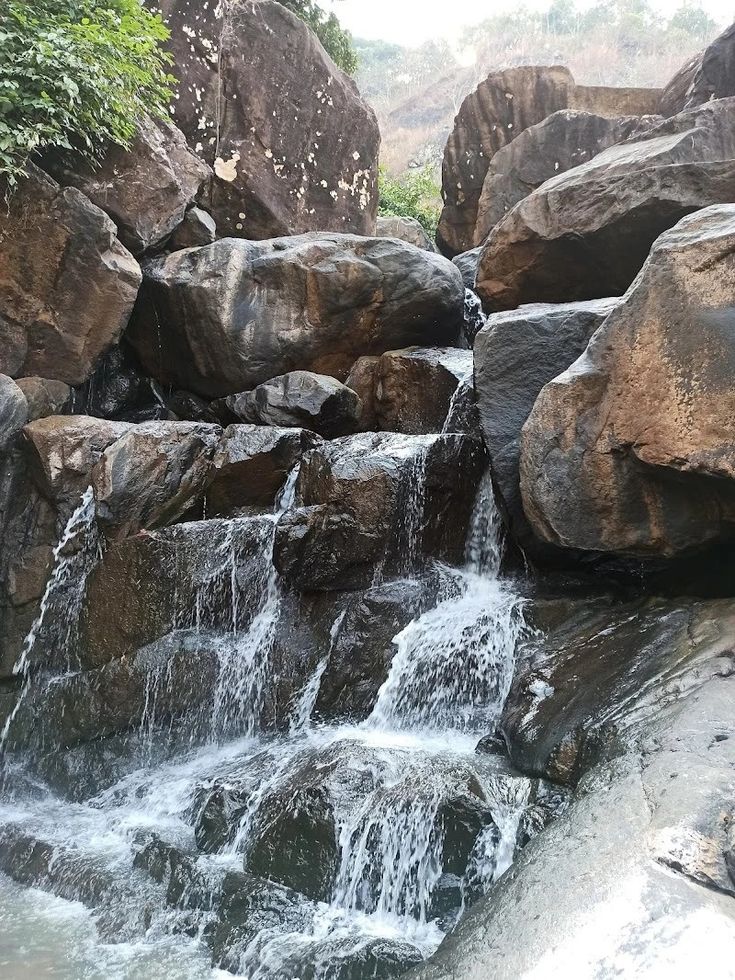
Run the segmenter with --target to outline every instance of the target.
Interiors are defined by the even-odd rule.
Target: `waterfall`
[[[29,696],[35,671],[42,666],[34,663],[34,655],[39,638],[48,630],[48,640],[54,660],[53,666],[57,674],[72,671],[72,642],[79,619],[87,578],[98,555],[98,542],[94,533],[96,512],[93,488],[88,486],[79,504],[70,516],[52,553],[52,571],[45,588],[36,617],[23,643],[21,652],[13,668],[13,673],[22,679],[19,695],[0,732],[0,760],[5,756],[13,726]],[[57,607],[61,600],[64,604],[63,614]],[[56,614],[49,625],[48,619],[52,613]],[[75,550],[70,547],[75,543],[79,544]]]
[[[219,529],[191,609],[181,609],[177,626],[213,652],[219,668],[212,705],[196,723],[189,745],[168,761],[151,751],[160,737],[159,704],[175,679],[166,660],[151,661],[138,737],[147,747],[108,788],[83,804],[72,805],[51,796],[0,807],[0,830],[18,827],[48,843],[54,858],[40,881],[68,897],[90,898],[79,869],[86,861],[109,884],[94,901],[113,901],[106,914],[122,937],[136,936],[143,908],[150,921],[140,947],[159,951],[135,974],[147,979],[170,974],[158,956],[174,934],[182,964],[194,963],[200,945],[217,935],[219,894],[226,876],[251,871],[251,862],[288,846],[276,821],[299,793],[317,789],[332,829],[319,838],[335,861],[329,894],[315,902],[283,890],[268,897],[256,929],[232,935],[225,964],[250,980],[276,980],[307,975],[316,980],[330,980],[354,962],[393,977],[400,965],[431,954],[463,909],[491,886],[513,861],[521,818],[531,796],[531,781],[510,771],[505,760],[474,752],[479,738],[495,730],[511,680],[516,643],[524,634],[523,601],[501,576],[502,546],[501,524],[488,475],[479,486],[462,568],[434,567],[440,588],[434,604],[394,636],[392,661],[369,718],[361,724],[314,724],[311,717],[337,641],[346,625],[344,607],[335,617],[316,666],[294,697],[287,732],[263,732],[260,717],[276,679],[273,654],[285,595],[272,561],[277,520],[296,500],[298,468],[290,474],[271,516],[238,519]],[[54,571],[19,665],[23,677],[31,677],[32,650],[58,595],[82,594],[95,519],[89,491],[67,526],[55,554]],[[390,447],[399,466],[409,463],[395,534],[404,558],[399,573],[406,579],[426,571],[422,553],[427,455],[436,436],[399,439]],[[161,885],[147,880],[139,868],[140,835],[159,835],[163,854],[175,854]],[[242,542],[245,538],[258,558],[246,567],[257,606],[241,602]],[[206,816],[223,834],[211,850],[198,851],[194,837]],[[178,878],[190,864],[192,876],[172,905]],[[83,538],[83,562],[68,547]],[[309,856],[310,837],[296,853]],[[64,625],[73,639],[73,614]]]

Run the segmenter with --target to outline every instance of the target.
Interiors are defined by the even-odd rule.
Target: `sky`
[[[343,24],[356,36],[371,39],[381,39],[413,47],[434,38],[445,38],[450,41],[461,32],[462,28],[481,21],[491,13],[509,9],[518,4],[513,0],[328,0],[322,5],[331,7],[338,15]],[[724,25],[732,20],[735,13],[735,0],[703,0],[703,5],[712,16]],[[653,5],[665,15],[680,7],[683,0],[654,0]],[[548,0],[527,0],[527,6],[546,9],[549,4]]]

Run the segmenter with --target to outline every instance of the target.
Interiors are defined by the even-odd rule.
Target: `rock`
[[[92,471],[106,449],[132,429],[131,424],[79,416],[53,416],[32,422],[25,427],[24,434],[28,444],[28,456],[33,472],[34,481],[45,498],[57,506],[74,509],[92,480]]]
[[[590,551],[667,557],[729,538],[735,518],[735,494],[731,426],[735,412],[732,379],[735,374],[735,347],[729,326],[733,297],[735,267],[729,251],[735,239],[735,205],[709,208],[687,217],[656,242],[648,262],[623,300],[594,337],[583,357],[543,389],[522,432],[521,481],[524,509],[536,533],[544,542]]]
[[[0,248],[3,254],[3,279],[0,292],[0,371],[13,377],[36,375],[78,386],[90,376],[98,358],[116,342],[128,322],[142,278],[137,262],[117,239],[114,223],[75,188],[62,188],[36,167],[32,167],[11,198],[9,207],[0,210]]]
[[[98,167],[51,158],[43,160],[43,165],[62,185],[76,187],[95,205],[108,214],[117,226],[119,240],[136,256],[163,242],[183,221],[186,212],[210,178],[211,169],[188,148],[184,134],[169,121],[145,117],[139,124],[138,132],[129,150],[112,145]]]
[[[67,409],[71,396],[71,388],[63,382],[34,377],[18,378],[17,385],[23,393],[26,399],[28,407],[28,422],[54,415],[60,415]]]
[[[92,476],[98,519],[109,538],[120,539],[145,529],[152,530],[174,522],[204,497],[214,454],[219,446],[222,431],[218,426],[186,422],[152,422],[135,426],[106,448],[95,465]]]
[[[360,399],[362,406],[359,429],[361,431],[377,431],[378,427],[375,400],[377,381],[376,377],[379,360],[379,356],[364,356],[359,358],[352,367],[345,382],[346,386],[356,392]]]
[[[683,66],[664,91],[661,101],[662,113],[669,115],[704,104],[712,100],[718,100],[735,96],[735,24],[732,24],[721,34],[698,56]]]
[[[217,237],[216,223],[212,217],[200,207],[193,206],[187,211],[182,221],[175,230],[167,242],[167,248],[171,251],[177,251],[187,248],[205,246],[214,242]]]
[[[338,828],[329,794],[324,788],[289,786],[282,791],[272,794],[258,812],[258,823],[247,853],[245,870],[263,878],[273,880],[316,901],[329,902],[339,864]]]
[[[81,620],[78,655],[86,669],[95,668],[112,660],[128,658],[133,652],[156,641],[173,631],[198,630],[231,634],[234,629],[246,631],[263,602],[269,570],[266,548],[272,534],[272,521],[269,516],[231,520],[193,521],[111,543],[88,577]],[[127,588],[131,581],[138,583],[135,589]],[[207,643],[204,635],[198,642]]]
[[[570,90],[575,86],[572,75],[565,67],[518,67],[492,73],[463,102],[445,150],[443,166],[443,188],[444,206],[437,234],[437,243],[444,254],[453,256],[473,248],[478,206],[490,162],[495,153],[529,126],[540,122],[552,113],[568,107]]]
[[[413,218],[394,216],[377,217],[376,232],[377,237],[396,238],[431,252],[437,252],[436,247],[419,221]]]
[[[114,346],[100,359],[93,373],[86,383],[73,393],[73,411],[77,413],[101,418],[134,422],[166,418],[168,413],[163,403],[163,395],[142,371],[134,352],[124,340],[119,344]]]
[[[650,600],[618,605],[598,600],[563,603],[547,622],[548,637],[539,639],[522,656],[506,715],[506,733],[517,760],[566,780],[581,781],[568,809],[526,847],[512,867],[463,920],[430,961],[407,975],[414,980],[446,980],[459,976],[481,980],[574,975],[603,976],[621,969],[637,977],[664,969],[675,975],[689,963],[703,961],[716,972],[735,940],[734,887],[727,870],[735,746],[731,711],[735,625],[732,601],[706,602]],[[519,929],[527,940],[518,944]]]
[[[701,62],[702,52],[686,62],[673,77],[663,91],[658,106],[658,112],[665,117],[671,117],[684,110],[686,104],[688,91]]]
[[[461,272],[465,288],[469,290],[474,290],[477,270],[482,247],[476,247],[455,256],[452,260]]]
[[[733,200],[735,193],[735,99],[718,101],[671,118],[643,134],[604,151],[590,161],[548,181],[518,204],[491,232],[483,251],[477,273],[477,290],[487,311],[509,309],[531,302],[563,302],[623,294],[640,270],[655,239],[688,213],[716,203]]]
[[[226,238],[202,249],[187,250],[148,262],[142,300],[128,334],[147,372],[161,382],[211,398],[245,391],[291,370],[309,370],[344,379],[358,356],[415,344],[450,344],[458,335],[462,320],[462,288],[460,274],[447,260],[395,240],[328,234],[317,234],[259,243]]]
[[[586,162],[607,148],[660,121],[653,117],[642,120],[637,116],[607,117],[588,112],[563,109],[550,115],[542,121],[524,130],[492,157],[479,199],[473,244],[481,247],[491,231],[515,205],[547,180]]]
[[[513,535],[528,555],[538,557],[544,552],[528,524],[522,506],[519,473],[521,432],[543,387],[568,368],[585,350],[590,339],[616,305],[617,300],[597,300],[574,304],[526,306],[514,311],[495,314],[487,318],[487,325],[476,335],[474,351],[475,383],[482,433],[489,453],[496,493]]]
[[[386,433],[342,438],[305,454],[296,487],[296,507],[286,512],[277,525],[273,560],[280,574],[299,591],[358,589],[375,583],[375,575],[404,574],[427,556],[460,561],[474,494],[485,464],[484,452],[476,440],[461,436],[432,436],[412,437]],[[462,486],[457,485],[458,467],[463,474]],[[417,486],[424,486],[423,496],[417,498]]]
[[[28,419],[29,408],[27,399],[22,389],[8,376],[0,374],[0,455],[10,449]]]
[[[375,374],[376,386],[374,400],[378,426],[380,430],[416,435],[442,431],[455,394],[461,382],[472,374],[472,353],[468,351],[451,348],[412,348],[388,352],[380,357]]]
[[[355,596],[349,603],[332,638],[327,666],[322,676],[314,710],[317,718],[326,721],[364,721],[373,709],[379,689],[385,681],[396,650],[393,640],[411,621],[430,607],[437,591],[429,580],[400,580],[375,587]]]
[[[377,160],[380,138],[375,114],[362,100],[353,81],[334,65],[313,33],[295,15],[271,0],[254,0],[193,10],[187,0],[163,0],[158,5],[171,32],[170,47],[181,83],[171,114],[199,155],[214,168],[215,176],[211,190],[211,211],[221,236],[239,235],[253,240],[317,230],[373,234],[377,204]]]
[[[206,494],[207,511],[211,516],[230,515],[240,508],[255,506],[272,507],[278,494],[288,475],[305,453],[320,443],[320,438],[308,430],[250,425],[231,425],[225,430],[223,439],[214,457]]]
[[[294,371],[265,382],[252,391],[230,396],[227,400],[228,408],[242,421],[259,425],[306,428],[328,438],[350,435],[358,429],[361,412],[360,398],[353,390],[330,377],[306,371]]]

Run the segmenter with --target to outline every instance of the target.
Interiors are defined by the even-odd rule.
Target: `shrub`
[[[327,52],[338,67],[349,74],[353,74],[357,67],[357,56],[353,43],[351,34],[343,28],[334,13],[327,14],[314,0],[279,0],[281,4],[301,18],[317,36]]]
[[[432,239],[435,237],[441,210],[441,194],[431,166],[427,165],[423,169],[410,171],[398,177],[391,176],[381,167],[379,175],[379,215],[384,216],[410,217],[418,220]]]
[[[169,58],[160,45],[169,35],[160,18],[143,9],[138,0],[3,0],[0,6],[0,172],[13,186],[22,173],[30,155],[51,147],[75,151],[91,162],[99,160],[110,142],[128,147],[135,134],[137,123],[146,112],[161,116],[167,113],[173,79],[166,70]]]

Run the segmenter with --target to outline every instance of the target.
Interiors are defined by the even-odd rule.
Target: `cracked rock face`
[[[257,240],[318,230],[373,234],[377,208],[377,161],[380,139],[376,116],[361,98],[354,83],[330,59],[315,36],[300,19],[272,0],[246,0],[201,4],[188,0],[161,0],[150,5],[160,9],[172,35],[169,43],[180,82],[172,108],[172,117],[185,134],[191,147],[215,170],[211,188],[211,210],[221,236],[233,235]]]
[[[545,542],[590,551],[666,557],[728,538],[735,523],[735,446],[733,441],[735,348],[732,324],[735,295],[735,205],[721,205],[691,215],[658,240],[644,269],[620,304],[594,336],[582,357],[541,391],[522,433],[521,482],[524,508],[536,534]]]

